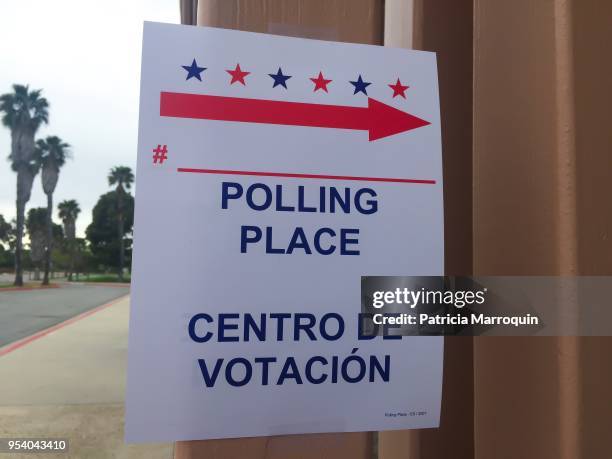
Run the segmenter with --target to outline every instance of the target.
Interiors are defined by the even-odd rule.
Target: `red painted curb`
[[[46,286],[28,287],[12,287],[0,288],[0,293],[8,291],[21,291],[38,290],[51,289],[60,288],[62,287],[58,284],[54,284]]]
[[[0,357],[20,348],[53,332],[78,321],[115,304],[129,296],[129,293],[116,299],[79,314],[59,323],[16,341],[8,344],[0,349]]]

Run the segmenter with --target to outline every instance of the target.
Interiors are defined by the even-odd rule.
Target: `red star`
[[[406,99],[405,92],[405,90],[409,88],[410,87],[406,85],[402,85],[399,78],[398,78],[396,83],[394,85],[390,84],[388,85],[392,90],[393,88],[393,98],[394,98],[399,95],[405,99]]]
[[[310,79],[315,85],[313,92],[315,92],[319,89],[323,89],[326,92],[328,92],[327,85],[333,80],[324,79],[322,72],[319,72],[319,74],[317,78],[310,78]]]
[[[242,84],[246,86],[246,84],[244,78],[252,72],[250,72],[242,71],[239,64],[237,64],[235,69],[233,70],[226,70],[226,72],[230,74],[232,77],[230,84],[232,84],[236,82],[240,82]]]

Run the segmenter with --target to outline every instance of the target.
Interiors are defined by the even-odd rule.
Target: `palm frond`
[[[14,129],[20,126],[27,125],[35,132],[43,123],[48,123],[49,115],[48,109],[49,105],[48,101],[42,96],[42,90],[30,90],[28,85],[13,84],[13,93],[7,93],[0,96],[0,110],[3,114],[2,119],[2,123],[9,128]]]
[[[117,188],[126,189],[130,189],[132,184],[134,181],[134,176],[130,167],[124,166],[117,166],[112,168],[110,172],[108,177],[109,185],[113,185],[117,184]]]
[[[77,201],[73,199],[71,200],[64,200],[58,204],[59,216],[63,221],[70,220],[74,221],[78,216],[81,210]]]

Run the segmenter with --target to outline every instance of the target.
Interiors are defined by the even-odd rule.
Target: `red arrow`
[[[329,105],[229,97],[208,95],[161,92],[160,103],[160,116],[172,117],[273,124],[344,129],[369,131],[369,140],[371,141],[428,125],[429,122],[368,97],[368,107],[360,107]]]

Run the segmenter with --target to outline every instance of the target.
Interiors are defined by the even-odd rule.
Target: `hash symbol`
[[[154,153],[153,158],[153,163],[156,164],[163,164],[164,161],[168,159],[167,152],[168,154],[167,145],[163,145],[158,144],[156,149],[153,150]]]

